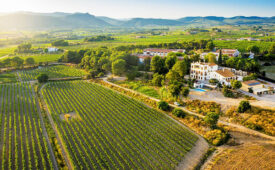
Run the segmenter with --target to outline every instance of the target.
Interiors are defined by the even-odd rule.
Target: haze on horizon
[[[189,16],[222,16],[226,17],[239,16],[275,16],[275,0],[191,0],[149,0],[100,0],[102,1],[94,0],[23,0],[5,0],[0,7],[0,13],[23,11],[37,12],[41,13],[56,12],[86,12],[98,16],[106,16],[114,18],[133,18],[137,17],[150,18],[169,18],[174,19]]]

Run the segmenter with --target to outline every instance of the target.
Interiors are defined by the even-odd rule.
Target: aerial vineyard
[[[0,129],[1,127],[0,136],[0,163],[1,169],[20,169],[54,169],[53,164],[54,158],[50,156],[49,151],[50,147],[46,141],[45,137],[42,130],[42,121],[39,116],[38,111],[38,106],[34,98],[34,92],[31,85],[28,83],[16,83],[10,84],[0,85]]]
[[[73,165],[77,169],[85,169],[89,168],[96,169],[175,169],[179,163],[183,160],[185,154],[191,150],[197,140],[197,136],[169,118],[165,115],[142,104],[141,103],[98,85],[83,81],[73,81],[71,82],[53,82],[48,84],[42,91],[43,97],[53,118],[69,154]]]
[[[62,65],[58,65],[56,66],[52,66],[39,68],[32,70],[24,70],[19,72],[19,75],[23,81],[27,81],[36,80],[37,76],[42,73],[48,74],[49,78],[55,78],[74,77],[81,77],[87,74],[86,73],[84,70],[83,70],[68,66]]]

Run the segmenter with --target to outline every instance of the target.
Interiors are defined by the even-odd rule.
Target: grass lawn
[[[275,80],[275,66],[267,66],[263,67],[264,68],[260,71],[266,71],[266,77],[270,78]]]
[[[145,85],[141,82],[139,81],[115,81],[117,82],[113,82],[120,85],[126,88],[128,88],[136,91],[149,96],[152,97],[159,99],[160,99],[160,95],[157,89],[156,88],[151,86]]]
[[[17,82],[17,78],[16,73],[3,73],[5,74],[0,74],[0,83],[12,83]]]

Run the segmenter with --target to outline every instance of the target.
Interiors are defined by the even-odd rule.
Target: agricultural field
[[[62,55],[62,53],[57,53],[59,54],[21,54],[17,56],[21,58],[24,60],[28,58],[33,58],[35,61],[35,63],[46,62],[57,62],[58,60]],[[7,57],[7,56],[5,57],[0,57],[0,61],[1,61],[8,58],[13,58],[16,56],[11,56]]]
[[[53,169],[53,163],[55,158],[50,156],[50,147],[46,141],[46,139],[42,130],[43,126],[42,120],[39,116],[38,110],[39,105],[35,102],[34,95],[35,95],[31,85],[28,83],[16,83],[10,84],[0,85],[0,119],[1,123],[0,125],[1,129],[0,136],[0,163],[1,169]]]
[[[225,150],[219,155],[218,155],[214,161],[214,166],[213,164],[211,168],[205,168],[208,169],[217,170],[224,169],[226,166],[226,169],[275,169],[275,164],[274,160],[275,156],[275,149],[274,145],[271,145],[268,144],[264,145],[259,145],[243,146],[239,146],[235,148],[230,149],[230,148]]]
[[[251,41],[225,41],[217,40],[213,42],[215,44],[217,48],[222,48],[237,49],[241,52],[245,52],[246,51],[248,46],[254,45],[258,46],[261,52],[266,51],[268,51],[270,47],[274,42],[267,42]]]
[[[16,73],[12,72],[14,73],[4,73],[0,74],[0,84],[3,83],[13,83],[17,82],[17,77]]]
[[[3,47],[5,48],[0,48],[0,60],[5,58],[6,57],[2,57],[10,54],[13,54],[15,49],[15,47]]]
[[[260,71],[265,71],[266,73],[266,77],[270,78],[274,80],[275,80],[275,66],[267,66],[263,67],[264,68]]]
[[[20,71],[18,72],[20,77],[23,81],[27,81],[36,80],[37,76],[42,73],[48,74],[49,78],[56,78],[75,77],[82,77],[86,75],[87,73],[83,70],[79,69],[69,66],[62,65],[58,65],[56,66],[52,66],[39,68],[31,70],[26,70]]]
[[[98,85],[84,81],[72,81],[70,82],[52,82],[47,84],[42,90],[42,95],[58,129],[69,154],[72,162],[76,169],[85,169],[89,168],[96,169],[175,169],[183,159],[187,152],[191,150],[198,138],[198,137],[168,117],[164,114],[150,108],[135,100],[122,95]]]

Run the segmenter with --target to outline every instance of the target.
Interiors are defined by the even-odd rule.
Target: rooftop
[[[234,53],[238,50],[236,49],[222,49],[222,53],[226,54],[227,53]],[[220,50],[215,51],[218,53]]]
[[[144,51],[157,52],[161,52],[166,53],[173,52],[177,51],[175,52],[184,52],[184,50],[182,49],[161,49],[151,48],[147,48],[149,49],[144,49]]]
[[[214,63],[210,63],[196,62],[191,63],[193,64],[206,65],[211,66],[209,67],[216,66],[218,65]]]
[[[217,70],[216,72],[222,76],[225,77],[235,77],[234,73],[227,69],[223,69],[225,70]]]

